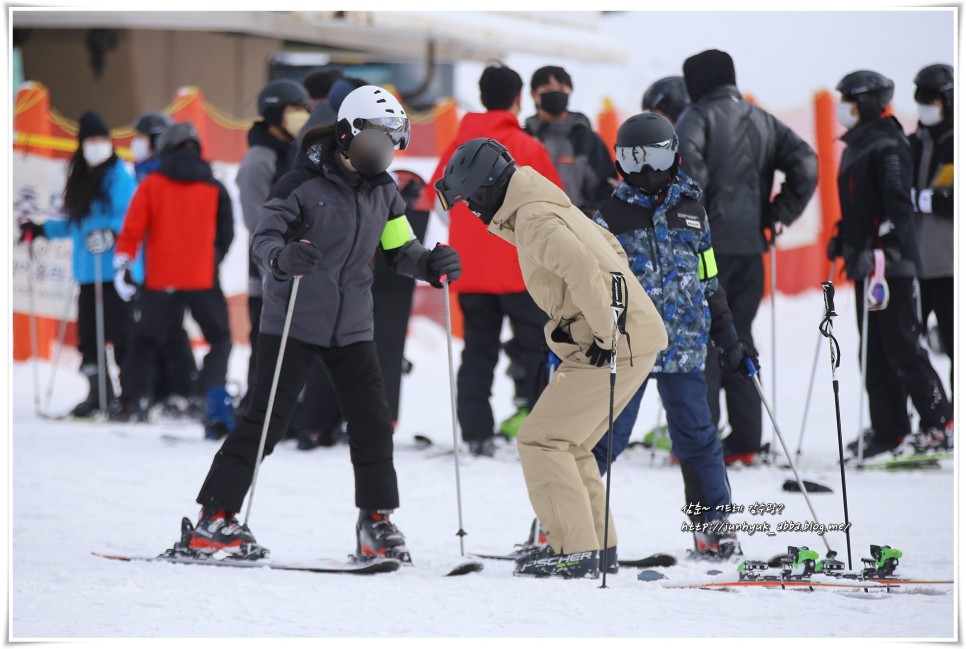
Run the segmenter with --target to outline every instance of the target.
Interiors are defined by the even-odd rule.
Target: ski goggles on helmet
[[[393,142],[394,148],[402,150],[406,149],[410,140],[410,122],[408,118],[402,117],[380,117],[363,119],[361,130],[376,130],[381,131],[387,134]]]
[[[615,146],[616,158],[625,173],[636,173],[641,171],[645,165],[656,171],[665,171],[671,168],[676,159],[678,144],[678,139],[676,135],[673,139],[642,146],[627,147],[621,146]]]

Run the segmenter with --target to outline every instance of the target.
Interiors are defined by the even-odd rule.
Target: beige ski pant
[[[605,489],[592,449],[606,433],[609,426],[610,364],[600,367],[564,359],[519,431],[518,446],[523,472],[531,503],[552,548],[557,553],[569,553],[603,549],[604,535]],[[636,354],[631,368],[626,340],[622,337],[618,346],[614,415],[615,419],[640,387],[653,366],[656,356]],[[612,515],[607,545],[614,547],[618,543]]]

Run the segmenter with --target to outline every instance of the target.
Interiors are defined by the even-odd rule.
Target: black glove
[[[741,376],[748,376],[748,371],[745,359],[749,358],[757,371],[761,369],[758,360],[758,353],[755,349],[740,339],[719,353],[719,362],[725,370],[733,374]]]
[[[411,179],[404,187],[400,188],[400,193],[405,203],[407,215],[408,214],[412,213],[414,207],[419,200],[423,189],[417,181]]]
[[[846,276],[853,281],[860,281],[868,277],[873,271],[875,267],[874,256],[872,250],[863,250],[852,257],[846,265]]]
[[[283,281],[295,276],[301,276],[310,274],[316,271],[322,259],[322,254],[314,245],[307,241],[301,240],[288,243],[272,258],[271,264],[273,273],[276,278]]]
[[[834,235],[829,241],[827,247],[827,257],[829,261],[834,261],[838,258],[843,256],[842,243],[841,239]]]
[[[108,251],[114,246],[115,240],[115,233],[111,230],[106,228],[91,231],[86,237],[85,245],[88,252],[95,255],[101,254]]]
[[[436,288],[442,288],[442,280],[444,275],[449,282],[457,281],[461,274],[461,264],[459,256],[455,249],[445,244],[437,243],[436,247],[428,253],[425,276],[427,281]]]
[[[29,220],[25,220],[20,223],[20,236],[18,242],[22,243],[29,238],[31,241],[36,239],[45,237],[44,230],[44,226]]]
[[[604,349],[598,345],[596,338],[592,345],[584,354],[590,359],[591,364],[598,367],[602,367],[610,363],[611,351],[610,349]]]

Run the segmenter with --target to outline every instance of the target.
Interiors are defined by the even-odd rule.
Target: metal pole
[[[456,482],[456,489],[458,516],[458,533],[461,556],[465,556],[464,545],[464,538],[467,534],[463,528],[461,489],[459,459],[460,447],[458,438],[457,427],[456,388],[454,368],[452,333],[450,291],[448,278],[440,278],[443,284],[445,319],[447,339],[451,416],[454,453],[453,451]]]
[[[777,229],[773,227],[773,236],[770,248],[770,269],[771,313],[771,335],[772,373],[771,379],[772,395],[772,403],[776,408],[775,413],[777,417],[777,376],[778,370],[777,347],[777,329],[776,325],[777,297]],[[777,453],[775,449],[775,435],[773,431],[770,447],[770,459],[773,464]]]
[[[817,368],[823,335],[820,331],[816,344],[810,377],[801,424],[800,433],[796,454],[797,458],[801,453],[806,424]],[[830,269],[828,282],[831,283],[834,279],[835,262],[833,261]]]
[[[103,287],[102,282],[103,276],[101,265],[102,253],[95,253],[94,258],[95,288],[95,313],[98,356],[97,360],[98,378],[99,418],[106,418],[107,414],[106,367]]]
[[[66,296],[60,322],[58,327],[57,344],[53,359],[53,365],[50,372],[48,384],[44,400],[43,412],[48,413],[54,385],[56,374],[65,340],[70,305],[76,292],[73,284],[70,289],[66,292]]]
[[[612,313],[613,317],[611,343],[610,374],[610,388],[607,437],[607,467],[606,476],[603,548],[601,552],[602,582],[600,588],[606,588],[607,566],[607,552],[609,545],[609,538],[611,478],[611,466],[613,454],[613,428],[615,404],[617,361],[617,342],[621,312],[627,309],[624,293],[623,276],[621,272],[611,272],[612,280]]]
[[[243,527],[247,527],[250,516],[260,464],[263,457],[268,431],[272,415],[277,386],[282,368],[284,355],[292,319],[300,282],[302,276],[294,276],[292,291],[290,296],[274,373],[265,418],[262,429],[254,470]]]
[[[750,359],[746,357],[746,370],[749,376],[753,381],[762,403],[771,419],[775,433],[784,451],[799,487],[806,501],[816,525],[822,526],[813,507],[804,484],[799,475],[793,459],[786,446],[783,437],[780,432],[779,427],[771,409],[765,397],[762,386],[753,363]],[[824,534],[820,534],[821,537],[829,553],[834,554]]]
[[[40,386],[38,362],[38,345],[36,325],[36,316],[34,282],[34,267],[33,236],[28,232],[25,238],[27,244],[28,254],[28,323],[34,394],[35,413],[39,416],[41,415],[40,396]]]
[[[860,357],[861,381],[859,399],[859,426],[858,449],[858,464],[861,465],[864,459],[864,401],[866,389],[867,371],[868,333],[868,325],[869,315],[867,295],[868,289],[868,277],[863,279],[863,288],[861,296],[859,298],[862,302],[861,346]]]

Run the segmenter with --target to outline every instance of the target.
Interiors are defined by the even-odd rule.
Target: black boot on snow
[[[356,556],[361,560],[365,560],[380,557],[395,558],[407,565],[411,565],[411,558],[406,545],[405,537],[397,527],[389,520],[390,510],[381,510],[375,511],[361,510],[356,526],[357,536],[357,547]]]
[[[70,413],[71,417],[84,418],[94,417],[99,414],[100,407],[99,398],[99,375],[96,365],[86,365],[81,368],[81,372],[88,378],[89,384],[89,393],[85,400],[75,406]],[[109,376],[105,382],[106,388],[106,400],[109,404],[114,398],[112,383]]]
[[[871,428],[867,428],[863,433],[863,459],[869,458],[878,455],[896,450],[900,443],[893,441],[891,442],[878,439]],[[858,452],[859,440],[857,439],[847,445],[846,450],[854,457],[858,458]]]
[[[602,569],[606,568],[607,574],[617,574],[619,570],[619,565],[617,547],[613,545],[613,547],[608,548],[603,557],[603,564]]]
[[[148,421],[148,411],[145,398],[137,401],[123,397],[114,400],[108,406],[108,410],[109,420],[116,422],[139,423],[144,423]]]
[[[246,525],[241,525],[237,520],[234,513],[219,510],[215,511],[203,507],[197,524],[194,528],[188,527],[183,529],[181,545],[185,551],[196,555],[205,556],[220,555],[214,558],[228,558],[240,560],[251,560],[265,558],[270,554],[268,549],[258,545],[253,535]]]
[[[517,560],[513,575],[518,576],[546,577],[579,578],[596,578],[600,575],[601,552],[598,550],[579,552],[568,554],[557,554],[549,545],[542,548],[533,550],[527,555]]]
[[[708,522],[706,529],[693,531],[695,549],[692,552],[692,556],[699,559],[706,559],[723,561],[735,556],[739,556],[743,554],[735,532],[729,529],[727,519]]]

